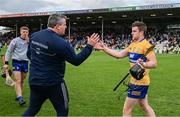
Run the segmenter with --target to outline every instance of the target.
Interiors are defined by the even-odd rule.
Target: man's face
[[[63,36],[64,34],[65,36],[65,31],[67,27],[66,24],[66,20],[65,18],[62,24],[58,24],[57,27],[59,35]]]
[[[138,27],[132,27],[132,33],[131,31],[132,39],[133,40],[138,40],[140,38],[142,31],[139,31]]]
[[[29,31],[27,30],[20,30],[21,38],[26,39],[28,39]]]

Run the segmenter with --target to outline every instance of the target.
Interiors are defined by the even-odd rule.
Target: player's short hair
[[[20,31],[23,30],[28,30],[29,32],[29,28],[26,26],[22,26],[21,28],[20,26]]]
[[[144,22],[136,21],[134,23],[133,22],[131,27],[138,27],[139,31],[144,31],[145,34],[147,30],[147,26]]]
[[[57,24],[61,24],[65,21],[62,19],[66,19],[68,18],[64,15],[60,14],[53,14],[49,16],[47,26],[52,28],[56,26]]]

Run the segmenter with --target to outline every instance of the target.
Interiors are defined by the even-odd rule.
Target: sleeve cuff
[[[86,44],[86,46],[92,49],[93,49],[93,46],[89,44]]]

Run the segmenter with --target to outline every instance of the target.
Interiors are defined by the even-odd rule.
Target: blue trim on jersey
[[[129,59],[129,61],[133,63],[137,63],[135,62],[140,58],[144,58],[143,61],[146,62],[147,60],[146,56],[145,58],[143,54],[133,53],[134,52],[130,52],[128,53]]]

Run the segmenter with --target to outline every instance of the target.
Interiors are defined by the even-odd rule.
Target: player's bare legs
[[[148,117],[155,117],[156,116],[154,111],[148,103],[147,96],[146,94],[146,97],[144,99],[140,99],[139,102],[138,102],[141,108],[146,114]]]
[[[24,81],[27,75],[27,73],[23,72],[21,72],[21,88],[22,92],[23,90]]]
[[[135,99],[127,97],[126,98],[123,109],[123,117],[131,117],[132,115],[132,111],[136,103],[137,104],[138,103],[138,99]]]
[[[21,72],[17,71],[13,71],[14,76],[16,84],[15,86],[16,96],[16,100],[19,101],[20,106],[21,105],[25,104],[25,101],[23,100],[22,93],[22,79]]]

